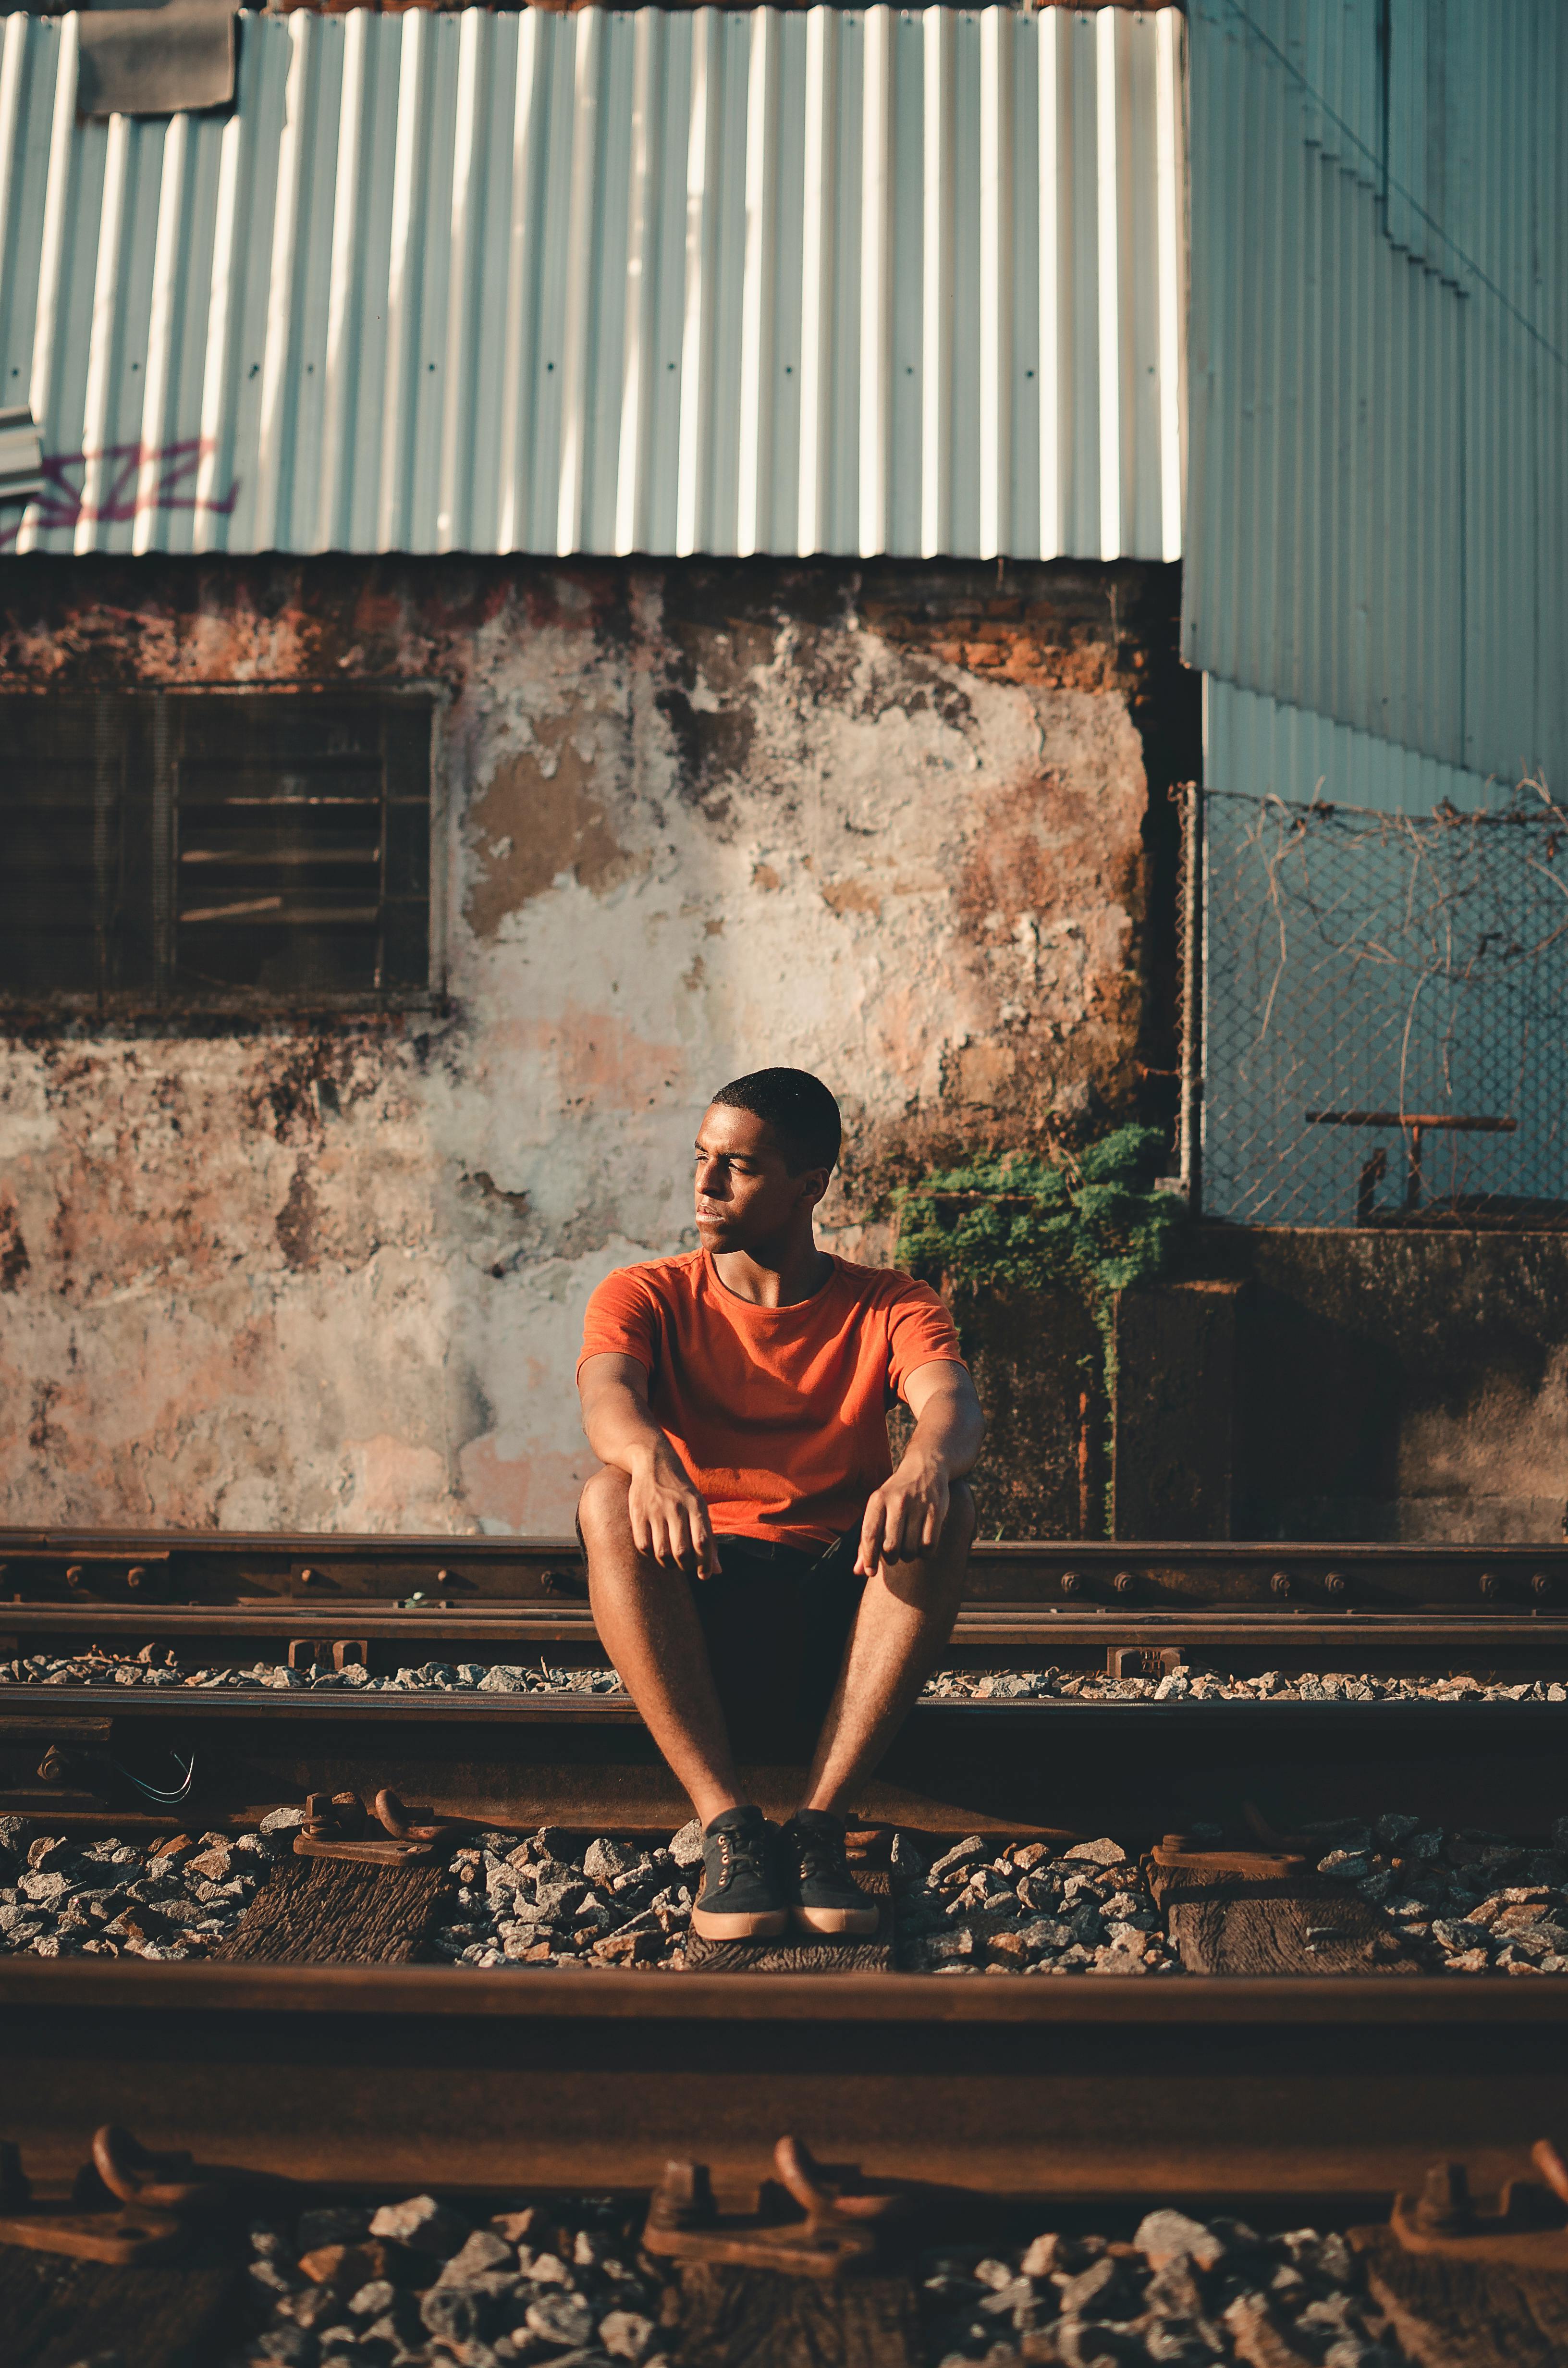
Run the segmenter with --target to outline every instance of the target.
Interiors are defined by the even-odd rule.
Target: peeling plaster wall
[[[430,562],[25,562],[0,569],[0,677],[7,689],[73,690],[165,683],[426,682],[440,685],[449,1000],[437,1010],[342,1024],[33,1026],[0,1045],[0,1378],[6,1522],[560,1532],[589,1467],[570,1385],[585,1296],[610,1267],[689,1245],[689,1140],[711,1088],[744,1068],[787,1060],[822,1072],[845,1105],[850,1147],[824,1216],[831,1245],[880,1261],[891,1254],[887,1190],[932,1155],[1126,1111],[1158,1051],[1159,932],[1146,925],[1153,776],[1196,767],[1193,700],[1174,662],[1175,571],[1130,565],[994,570]],[[1009,1528],[1058,1516],[1016,1473],[1005,1489]]]

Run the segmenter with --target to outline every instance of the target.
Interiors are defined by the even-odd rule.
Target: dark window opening
[[[0,869],[0,1000],[8,1007],[213,1011],[381,1007],[424,999],[431,989],[430,882],[432,702],[422,695],[169,692],[0,699],[0,819],[6,858]]]

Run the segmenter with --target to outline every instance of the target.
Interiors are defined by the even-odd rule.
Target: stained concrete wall
[[[0,1515],[6,1522],[559,1532],[589,1463],[570,1387],[585,1299],[612,1266],[689,1244],[689,1141],[710,1089],[737,1071],[780,1060],[818,1069],[844,1102],[850,1146],[824,1216],[832,1247],[886,1259],[889,1187],[933,1156],[1124,1114],[1167,1065],[1169,934],[1149,917],[1167,846],[1165,781],[1197,769],[1193,689],[1174,661],[1175,571],[1130,565],[993,570],[429,562],[24,562],[0,570],[0,680],[40,691],[169,683],[427,682],[440,686],[449,1001],[440,1010],[341,1025],[82,1027],[41,1020],[0,1043]],[[1008,1529],[1067,1526],[1072,1449],[1021,1427],[986,1484]]]

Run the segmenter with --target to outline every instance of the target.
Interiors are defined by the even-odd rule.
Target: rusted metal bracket
[[[1160,1678],[1185,1665],[1185,1654],[1180,1646],[1136,1645],[1111,1645],[1107,1648],[1107,1674],[1114,1678]]]
[[[1517,2178],[1505,2182],[1492,2212],[1482,2212],[1471,2195],[1465,2164],[1442,2161],[1431,2166],[1420,2193],[1397,2195],[1389,2225],[1404,2251],[1561,2272],[1568,2270],[1568,2165],[1552,2141],[1542,2139],[1532,2148],[1531,2159],[1541,2179]],[[1351,2241],[1370,2242],[1381,2231],[1355,2230]]]
[[[287,1650],[287,1666],[293,1670],[327,1667],[339,1673],[351,1665],[369,1667],[369,1640],[363,1637],[331,1640],[307,1637],[290,1639]]]
[[[450,1847],[460,1829],[455,1824],[422,1819],[388,1787],[376,1792],[370,1812],[356,1792],[307,1795],[305,1821],[295,1836],[293,1847],[296,1854],[381,1867],[393,1867],[429,1861]],[[369,1829],[372,1815],[381,1831]]]
[[[1297,1878],[1306,1871],[1307,1861],[1301,1854],[1286,1850],[1224,1850],[1194,1845],[1187,1837],[1174,1832],[1153,1846],[1147,1855],[1152,1867],[1168,1874],[1176,1873],[1195,1881],[1230,1879],[1247,1883],[1270,1882]]]
[[[195,2216],[222,2202],[230,2191],[222,2174],[198,2171],[188,2153],[153,2155],[122,2128],[106,2123],[93,2135],[91,2165],[79,2173],[73,2196],[65,2203],[35,2200],[17,2146],[0,2142],[0,2243],[42,2252],[124,2265],[163,2259],[181,2248]]]
[[[649,2254],[681,2261],[738,2264],[828,2279],[871,2265],[877,2257],[879,2227],[909,2210],[910,2197],[898,2190],[865,2191],[857,2167],[818,2166],[802,2142],[785,2135],[774,2147],[774,2163],[779,2183],[805,2214],[801,2220],[775,2221],[763,2214],[721,2215],[714,2202],[708,2167],[689,2161],[670,2161],[652,2198],[642,2243]]]

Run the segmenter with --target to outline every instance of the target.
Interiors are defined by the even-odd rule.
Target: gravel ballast
[[[1159,1679],[1122,1678],[1050,1667],[1035,1670],[939,1670],[926,1685],[922,1699],[941,1701],[1126,1702],[1320,1702],[1374,1703],[1398,1702],[1568,1702],[1568,1682],[1555,1678],[1507,1682],[1454,1673],[1394,1677],[1349,1672],[1270,1672],[1244,1678],[1186,1665]],[[97,1650],[71,1657],[37,1654],[0,1663],[0,1685],[247,1691],[587,1695],[627,1697],[617,1671],[606,1667],[567,1668],[546,1664],[450,1663],[432,1661],[376,1676],[358,1664],[334,1669],[297,1669],[261,1660],[246,1668],[183,1668],[164,1647],[148,1645],[133,1656]]]
[[[225,2368],[495,2368],[516,2361],[559,2368],[653,2368],[679,2356],[681,2294],[672,2273],[640,2251],[641,2208],[590,2199],[519,2206],[478,2220],[426,2195],[387,2203],[337,2205],[253,2226],[249,2333]],[[1146,2213],[1130,2241],[1045,2231],[1022,2243],[928,2245],[914,2264],[923,2368],[962,2368],[969,2361],[1062,2362],[1065,2368],[1296,2360],[1318,2368],[1397,2368],[1405,2358],[1369,2294],[1357,2256],[1342,2234],[1306,2227],[1264,2236],[1233,2216],[1199,2221],[1166,2208]]]
[[[21,1816],[0,1816],[0,1954],[128,1956],[180,1961],[203,1958],[233,1930],[268,1873],[275,1850],[291,1849],[292,1834],[167,1836],[151,1839],[86,1839],[51,1833]]]
[[[671,2338],[674,2296],[658,2267],[639,2253],[640,2213],[595,2200],[518,2207],[479,2221],[426,2195],[381,2204],[339,2205],[305,2213],[290,2224],[258,2222],[252,2227],[251,2307],[256,2330],[229,2359],[232,2368],[492,2368],[521,2361],[580,2368],[664,2368]]]
[[[1146,2214],[1131,2243],[1046,2233],[1023,2246],[988,2250],[978,2244],[930,2250],[922,2260],[926,2368],[960,2368],[981,2359],[998,2368],[1017,2360],[1076,2368],[1141,2368],[1143,2362],[1207,2368],[1210,2362],[1307,2362],[1313,2368],[1392,2368],[1407,2357],[1383,2326],[1352,2249],[1342,2235],[1306,2228],[1264,2237],[1238,2219],[1218,2215],[1202,2223],[1170,2209]]]
[[[1139,1865],[1108,1836],[1062,1847],[969,1836],[944,1850],[899,1831],[891,1845],[898,1969],[925,1973],[1186,1977]],[[463,1840],[446,1861],[450,1885],[428,1952],[439,1963],[479,1968],[681,1971],[700,1869],[700,1836],[694,1820],[662,1845],[574,1838],[551,1827],[525,1838],[494,1830]],[[54,1833],[20,1816],[0,1816],[0,1954],[201,1959],[232,1932],[278,1857],[290,1853],[303,1812],[292,1806],[269,1813],[258,1833],[92,1840]],[[1568,1973],[1568,1818],[1543,1845],[1476,1829],[1450,1831],[1392,1812],[1375,1822],[1324,1825],[1309,1835],[1308,1865],[1358,1892],[1430,1971],[1519,1975]],[[1187,1826],[1197,1844],[1219,1842],[1220,1829]]]

